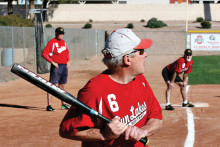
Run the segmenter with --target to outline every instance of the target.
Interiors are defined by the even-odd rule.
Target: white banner
[[[194,50],[200,50],[209,51],[213,50],[220,51],[220,34],[191,34],[191,49]]]

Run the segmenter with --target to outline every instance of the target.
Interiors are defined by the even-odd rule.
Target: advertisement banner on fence
[[[208,51],[215,50],[220,51],[220,34],[191,34],[191,49],[194,50],[201,50]]]

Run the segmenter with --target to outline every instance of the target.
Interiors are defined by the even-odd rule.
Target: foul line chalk
[[[171,105],[175,107],[180,107],[185,108],[187,115],[187,126],[188,132],[184,146],[185,147],[193,147],[195,139],[195,131],[194,116],[191,110],[192,109],[194,108],[184,107],[181,106],[183,105],[173,104]],[[196,106],[194,107],[209,107],[209,104],[207,103],[192,103]],[[187,94],[190,86],[189,87],[189,84],[186,88],[186,92]],[[159,106],[164,107],[166,106],[166,104],[162,104]]]
[[[195,129],[194,120],[194,116],[190,108],[186,108],[187,118],[187,124],[188,132],[187,137],[185,142],[184,147],[193,147],[195,138]],[[189,87],[189,84],[186,88],[186,92],[187,94],[190,86]]]
[[[195,138],[195,129],[194,120],[194,116],[190,108],[186,108],[187,118],[187,126],[188,132],[187,137],[185,142],[184,147],[193,147]]]

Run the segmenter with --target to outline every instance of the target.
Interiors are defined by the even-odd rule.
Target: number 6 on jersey
[[[119,108],[118,104],[116,100],[116,96],[114,94],[110,94],[107,96],[110,107],[113,112],[117,112],[119,109]]]

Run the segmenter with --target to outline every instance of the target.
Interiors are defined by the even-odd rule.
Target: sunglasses
[[[144,49],[134,49],[136,50],[132,52],[129,54],[134,53],[139,51],[139,55],[143,55],[145,51]]]

